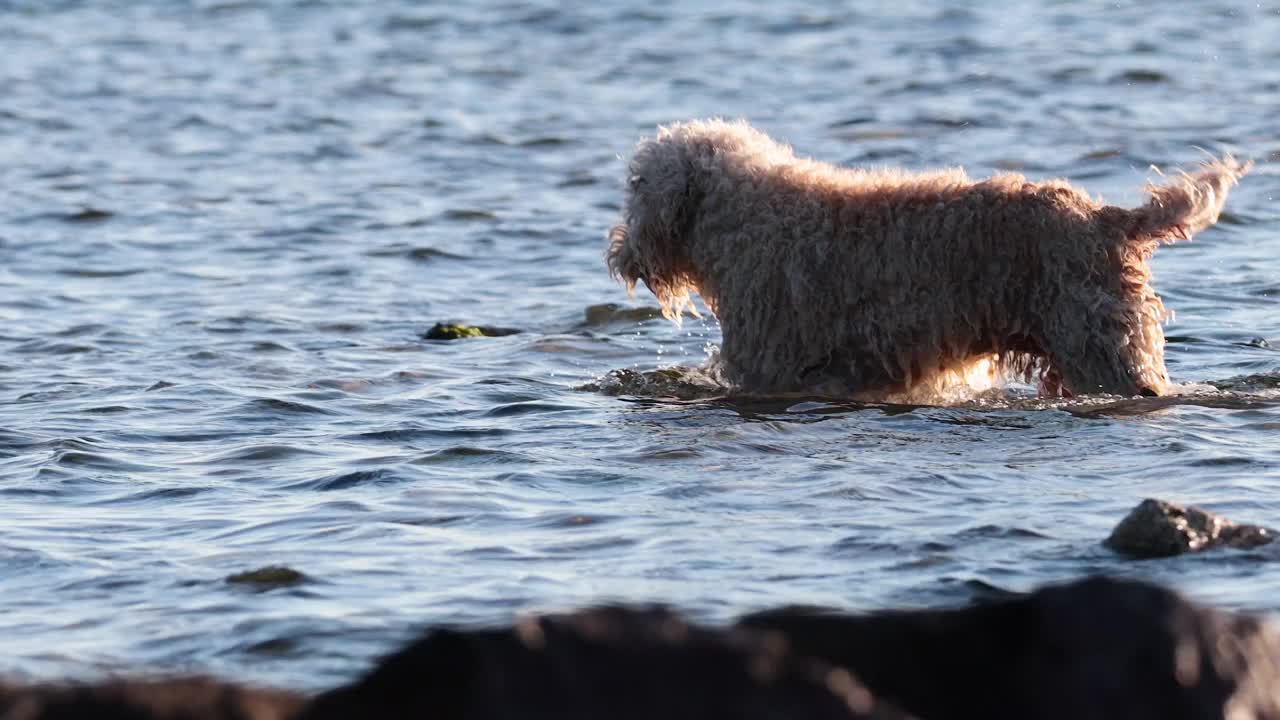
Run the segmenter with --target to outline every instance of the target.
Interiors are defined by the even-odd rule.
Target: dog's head
[[[678,322],[685,308],[696,315],[690,293],[699,289],[696,271],[691,260],[689,242],[701,193],[697,181],[696,159],[692,147],[668,130],[663,130],[656,138],[643,141],[638,147],[629,167],[627,194],[623,222],[610,229],[607,261],[611,274],[625,282],[630,293],[638,281],[643,281],[659,301],[665,318]]]

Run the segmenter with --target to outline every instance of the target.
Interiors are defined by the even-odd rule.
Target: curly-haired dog
[[[895,170],[845,169],[801,157],[745,123],[711,120],[673,124],[638,145],[630,169],[624,221],[609,232],[608,266],[631,289],[643,279],[671,320],[692,307],[690,291],[697,292],[719,320],[723,337],[719,367],[727,380],[747,392],[782,392],[831,388],[857,395],[938,391],[989,367],[1040,375],[1042,392],[1162,395],[1169,383],[1163,359],[1165,307],[1151,287],[1148,261],[1157,244],[1186,238],[1216,221],[1229,190],[1250,167],[1227,156],[1147,188],[1151,201],[1135,210],[1104,205],[1061,180],[1034,183],[1012,173],[973,182],[959,169],[916,174]]]

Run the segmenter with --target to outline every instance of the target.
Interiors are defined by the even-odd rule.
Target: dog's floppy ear
[[[704,197],[704,193],[700,186],[693,181],[698,172],[693,159],[686,158],[683,176],[683,190],[679,193],[680,199],[676,204],[676,210],[670,220],[671,231],[673,236],[683,238],[686,242],[691,239],[691,233],[698,209]]]
[[[695,182],[696,164],[689,147],[673,138],[660,136],[658,140],[647,140],[640,144],[630,166],[626,207],[626,222],[612,228],[609,234],[610,244],[607,259],[612,274],[627,283],[629,289],[642,279],[658,300],[665,316],[677,322],[685,308],[694,309],[689,293],[693,289],[692,272],[687,245],[701,197]]]

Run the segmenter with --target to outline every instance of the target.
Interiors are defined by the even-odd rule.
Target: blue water
[[[1280,611],[1280,550],[1230,551],[1139,564],[1110,554],[1098,541],[1143,496],[1195,503],[1243,521],[1280,524],[1280,254],[1280,4],[1211,0],[1199,3],[944,3],[670,3],[206,1],[0,1],[0,673],[49,678],[115,669],[206,671],[263,683],[313,689],[350,676],[417,627],[433,623],[502,621],[517,611],[611,600],[666,600],[708,621],[783,602],[858,608],[941,605],[1098,571],[1153,578],[1220,605]],[[1257,160],[1216,227],[1156,254],[1154,283],[1172,310],[1168,367],[1184,393],[1173,400],[1040,402],[1015,389],[951,407],[881,407],[802,398],[738,400],[707,386],[697,369],[720,338],[714,322],[666,323],[646,292],[629,299],[603,268],[604,232],[618,218],[625,157],[660,122],[711,115],[742,117],[814,156],[849,165],[966,166],[974,176],[1011,168],[1035,178],[1066,176],[1117,204],[1139,203],[1149,167],[1194,164],[1204,147]],[[440,342],[420,338],[438,320],[521,328],[519,335]],[[308,576],[300,585],[260,591],[224,579],[265,565],[286,565]]]

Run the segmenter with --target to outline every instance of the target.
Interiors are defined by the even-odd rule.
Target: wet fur
[[[1250,167],[1226,156],[1147,188],[1152,200],[1136,210],[1104,205],[1060,179],[1036,183],[1014,173],[973,181],[960,168],[931,172],[847,169],[802,157],[743,122],[711,120],[673,124],[640,143],[630,164],[624,222],[609,231],[608,267],[630,290],[641,280],[654,292],[667,318],[678,320],[697,292],[722,325],[720,369],[727,381],[749,392],[811,391],[834,387],[853,395],[928,392],[1002,370],[1041,376],[1041,389],[1051,394],[1163,394],[1169,385],[1163,358],[1165,307],[1150,285],[1149,259],[1157,244],[1187,238],[1216,221],[1229,190]]]

